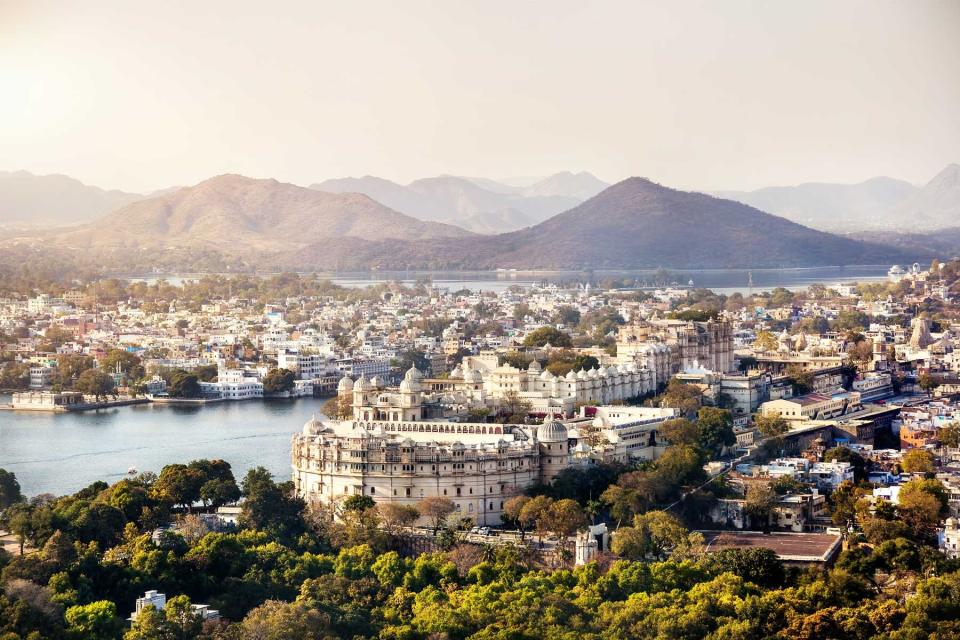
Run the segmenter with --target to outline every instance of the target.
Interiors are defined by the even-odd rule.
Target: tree
[[[433,529],[433,534],[437,535],[438,531],[445,523],[448,516],[455,511],[455,504],[449,499],[437,496],[433,496],[425,498],[418,503],[417,510],[421,515],[430,521]]]
[[[562,499],[554,502],[551,506],[547,517],[549,529],[558,536],[561,553],[567,551],[569,537],[586,525],[587,521],[583,510],[575,500],[569,499]]]
[[[545,326],[537,329],[529,333],[524,339],[523,346],[530,347],[542,347],[548,344],[554,347],[573,347],[572,340],[568,334],[557,329],[555,327]]]
[[[343,511],[352,511],[360,513],[375,507],[376,503],[372,497],[364,495],[351,495],[344,500],[342,504]]]
[[[164,610],[164,615],[169,631],[169,637],[175,640],[191,640],[197,637],[202,628],[203,622],[202,617],[193,610],[190,598],[184,595],[174,597],[167,601]]]
[[[813,389],[814,376],[813,372],[805,370],[797,365],[791,365],[786,369],[786,374],[792,379],[794,390],[797,395],[802,395],[810,393]]]
[[[756,337],[755,336],[754,348],[763,351],[776,351],[778,347],[777,338],[769,331],[764,330],[757,332]]]
[[[909,473],[934,473],[934,463],[935,459],[933,454],[923,449],[912,449],[905,452],[902,457],[901,466],[902,470]]]
[[[377,510],[383,523],[385,528],[390,535],[396,536],[405,528],[413,525],[420,515],[415,506],[390,502],[386,502],[377,505]]]
[[[778,587],[783,584],[785,576],[785,569],[783,563],[773,550],[761,547],[744,549],[734,548],[722,549],[706,555],[699,563],[712,573],[719,574],[729,572],[757,585],[770,589]]]
[[[698,440],[700,446],[705,450],[711,452],[715,455],[719,455],[724,448],[732,445],[737,441],[732,427],[733,421],[731,411],[712,407],[703,407],[698,411],[697,418]]]
[[[694,385],[684,383],[673,377],[669,382],[665,391],[660,397],[660,405],[664,407],[678,408],[682,416],[690,418],[694,416],[702,403],[702,393],[700,389]]]
[[[854,481],[859,482],[866,479],[869,468],[869,462],[861,455],[857,452],[847,447],[841,446],[836,446],[824,452],[824,462],[848,462],[852,465],[854,473]]]
[[[942,446],[952,448],[956,448],[960,447],[960,423],[955,422],[940,428],[938,433],[938,437]]]
[[[24,499],[19,483],[16,478],[15,474],[4,469],[0,468],[0,514],[12,505],[23,501]]]
[[[516,391],[511,390],[505,394],[501,401],[500,408],[501,420],[508,424],[514,424],[523,423],[526,419],[530,411],[532,406],[530,402],[520,397]]]
[[[117,615],[116,605],[109,601],[102,600],[83,605],[73,606],[67,609],[65,615],[68,633],[73,637],[84,640],[116,640],[123,625]]]
[[[72,355],[63,355],[58,357],[57,371],[54,377],[55,383],[65,388],[71,388],[82,373],[95,367],[95,361],[91,356],[70,354]]]
[[[164,617],[151,603],[142,608],[133,622],[130,629],[123,635],[123,640],[166,640],[170,637]]]
[[[110,350],[104,357],[101,362],[101,369],[108,372],[115,372],[118,368],[127,381],[138,380],[144,377],[145,372],[140,359],[136,354],[122,349],[115,349]]]
[[[24,549],[26,541],[31,538],[34,532],[32,513],[32,509],[26,504],[20,503],[5,510],[3,514],[3,518],[6,528],[17,537],[19,545],[19,552],[21,556],[24,554]]]
[[[778,415],[774,415],[766,416],[757,414],[753,419],[754,424],[760,433],[762,437],[766,438],[771,437],[778,437],[789,431],[789,424],[784,418]]]
[[[640,529],[632,527],[620,527],[613,533],[611,544],[611,549],[613,553],[620,557],[633,561],[643,560],[648,548],[648,544],[646,532]]]
[[[200,492],[205,480],[203,473],[197,469],[181,464],[174,464],[163,467],[157,480],[151,488],[151,493],[155,499],[165,502],[171,505],[180,505],[189,510],[195,502],[201,500]]]
[[[537,534],[542,538],[545,533],[550,530],[552,509],[554,505],[554,500],[546,496],[541,495],[532,498],[524,504],[519,514],[519,519],[525,528],[536,530]]]
[[[671,444],[676,445],[680,444],[693,445],[697,444],[698,440],[698,429],[696,424],[684,418],[678,418],[666,421],[662,424],[659,430],[661,435]]]
[[[338,636],[331,631],[329,617],[304,602],[288,603],[274,600],[270,600],[249,612],[241,624],[241,640],[289,640],[295,638],[299,640],[324,640]]]
[[[691,534],[683,524],[680,519],[666,511],[652,511],[634,517],[634,528],[643,531],[647,542],[647,554],[659,559],[664,559],[674,554],[686,554],[694,548],[702,545],[702,536],[698,534]]]
[[[30,381],[30,368],[27,364],[18,362],[9,362],[0,366],[0,389],[8,389],[19,390],[28,388]]]
[[[296,496],[291,481],[280,484],[273,481],[272,474],[263,467],[258,467],[248,471],[242,484],[244,499],[240,520],[241,526],[265,531],[283,540],[294,540],[304,531],[306,525],[303,519],[304,501]]]
[[[940,386],[939,381],[928,373],[922,373],[918,379],[918,386],[930,396],[935,389]]]
[[[168,385],[167,391],[169,396],[175,398],[187,398],[185,399],[197,398],[201,396],[201,388],[199,382],[198,376],[182,370],[175,370],[171,375]]]
[[[509,498],[504,504],[503,515],[518,527],[522,541],[524,541],[526,531],[526,527],[520,516],[524,506],[532,499],[528,496],[523,495],[520,495]]]
[[[114,392],[114,381],[112,376],[98,369],[87,369],[80,374],[74,384],[74,389],[86,395],[93,395],[98,401]]]
[[[554,317],[554,323],[563,324],[569,326],[577,325],[580,321],[581,317],[580,311],[570,305],[562,305],[555,310]]]
[[[755,482],[750,484],[746,494],[746,500],[744,505],[744,509],[752,518],[761,523],[764,531],[769,531],[770,522],[770,518],[777,501],[777,496],[770,483],[762,482]]]
[[[215,509],[227,504],[233,503],[240,499],[241,495],[240,489],[233,478],[228,479],[218,478],[214,478],[203,483],[200,487],[199,496],[202,501],[211,507]]]
[[[263,377],[263,389],[265,393],[279,393],[291,391],[294,387],[296,377],[294,373],[286,369],[273,368]]]

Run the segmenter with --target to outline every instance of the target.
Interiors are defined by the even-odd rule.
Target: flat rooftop
[[[766,534],[761,532],[739,531],[699,531],[704,537],[707,552],[729,548],[768,548],[774,551],[780,559],[786,562],[829,562],[840,549],[842,538],[841,534],[827,533],[805,533],[777,532]]]

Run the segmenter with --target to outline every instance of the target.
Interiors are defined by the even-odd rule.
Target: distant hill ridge
[[[82,227],[28,237],[21,234],[15,242],[78,252],[103,259],[102,264],[135,258],[138,264],[154,259],[165,264],[186,252],[229,257],[233,263],[269,269],[489,269],[504,268],[561,270],[580,269],[793,267],[902,262],[928,258],[922,243],[903,244],[898,248],[814,230],[735,201],[673,189],[644,178],[629,178],[544,221],[508,233],[477,235],[456,226],[413,218],[356,192],[331,193],[266,179],[227,174],[129,204],[91,224]],[[440,177],[411,183],[433,194],[493,193],[464,178]]]
[[[131,202],[141,199],[143,195],[115,190],[107,190],[85,184],[71,177],[57,174],[49,175],[36,175],[26,171],[0,172],[0,225],[49,226],[67,226],[87,223]]]
[[[394,240],[412,241],[441,237],[464,237],[471,233],[453,226],[418,220],[392,210],[364,195],[325,193],[270,179],[257,179],[228,174],[208,179],[196,185],[130,204],[85,228],[65,234],[59,238],[70,245],[91,246],[201,246],[226,251],[267,252],[294,248],[334,238],[351,237],[367,241]]]
[[[664,266],[683,268],[790,267],[897,262],[908,256],[901,250],[816,231],[740,203],[703,194],[672,189],[636,176],[617,183],[580,205],[529,228],[493,236],[472,237],[468,242],[456,239],[434,240],[419,243],[352,246],[346,252],[309,247],[296,256],[298,261],[319,266],[345,268],[415,268],[620,269]]]
[[[533,225],[570,208],[601,191],[608,185],[587,172],[576,173],[561,172],[524,187],[514,186],[483,178],[469,178],[447,175],[420,179],[404,185],[373,176],[334,179],[311,185],[312,189],[337,193],[355,192],[364,194],[396,210],[421,219],[450,223],[481,233],[492,234]]]
[[[913,232],[949,228],[957,225],[960,218],[960,164],[949,164],[924,186],[918,187],[907,182],[887,177],[876,177],[857,184],[806,183],[794,186],[768,187],[749,192],[737,191],[717,191],[714,195],[735,200],[814,228],[828,231],[857,233],[875,231]]]

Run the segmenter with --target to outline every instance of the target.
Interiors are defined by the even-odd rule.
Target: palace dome
[[[537,429],[536,436],[538,441],[547,443],[556,442],[565,442],[568,438],[568,432],[566,427],[558,421],[551,421],[541,424]]]

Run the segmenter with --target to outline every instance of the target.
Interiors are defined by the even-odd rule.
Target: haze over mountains
[[[946,227],[960,218],[960,165],[951,165],[921,189],[886,177],[855,185],[805,185],[738,194],[743,200],[756,199],[767,207],[807,211],[822,227],[846,219],[857,232],[843,237],[815,230],[734,200],[672,189],[642,178],[630,178],[609,187],[588,173],[562,173],[540,179],[511,181],[445,176],[423,179],[404,185],[371,176],[326,181],[308,188],[272,180],[224,174],[190,187],[166,189],[151,197],[96,189],[62,176],[38,177],[23,173],[6,174],[8,187],[0,202],[20,202],[22,211],[57,211],[55,218],[75,223],[120,200],[121,206],[88,223],[61,230],[8,234],[7,243],[71,252],[109,264],[168,265],[196,254],[230,257],[230,265],[275,269],[625,269],[663,266],[681,268],[778,267],[904,262],[948,252],[956,234],[937,233],[938,243],[918,231],[907,238],[868,224],[877,207],[894,209],[891,219],[909,220],[915,229]],[[48,183],[69,185],[67,191],[9,188],[10,183]],[[82,215],[68,216],[78,201]]]
[[[578,206],[529,228],[499,235],[405,243],[353,244],[342,251],[335,247],[309,247],[296,256],[297,263],[344,269],[371,267],[386,269],[483,269],[506,268],[555,270],[570,269],[623,269],[668,266],[678,268],[793,267],[818,265],[883,263],[905,259],[907,254],[900,250],[819,232],[737,202],[697,193],[674,190],[642,178],[630,178],[612,186]]]
[[[929,231],[951,227],[960,226],[960,165],[951,163],[922,187],[888,177],[878,177],[856,184],[807,183],[794,186],[770,187],[748,192],[730,191],[713,192],[717,196],[738,201],[817,229],[839,232],[886,231]]]
[[[197,247],[212,248],[229,253],[240,252],[260,253],[293,249],[313,242],[346,236],[366,240],[397,240],[410,241],[442,237],[460,237],[472,234],[457,227],[418,220],[392,210],[362,194],[350,193],[338,194],[321,192],[269,179],[254,179],[236,175],[223,175],[166,194],[132,203],[90,225],[54,237],[54,241],[77,247],[119,247],[161,249],[165,247]]]
[[[489,179],[442,176],[417,180],[406,186],[375,176],[334,179],[311,185],[312,189],[337,193],[353,192],[362,193],[395,210],[422,219],[453,224],[478,233],[492,234],[510,231],[535,224],[572,207],[603,190],[608,185],[587,172],[576,173],[563,172],[539,180],[527,186],[516,186]]]
[[[87,185],[66,175],[46,175],[40,176],[24,171],[0,172],[0,226],[67,226],[89,222],[134,201],[142,199],[144,195],[113,190],[107,190]]]

